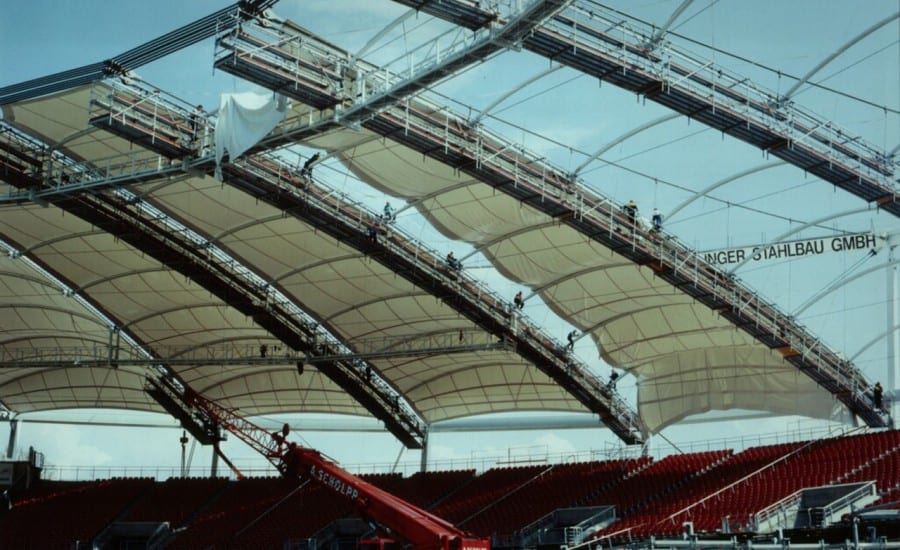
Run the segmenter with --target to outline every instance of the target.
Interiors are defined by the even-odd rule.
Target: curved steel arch
[[[197,177],[195,174],[185,173],[180,175],[171,175],[151,180],[147,183],[152,186],[143,193],[138,193],[136,187],[129,189],[133,194],[141,200],[147,200],[160,190],[164,189],[172,185],[177,184],[185,180]]]
[[[172,273],[173,271],[168,266],[160,265],[159,267],[155,267],[122,272],[95,280],[73,290],[77,292],[81,292],[94,286],[119,279],[147,273],[154,273],[163,272]]]
[[[623,262],[621,263],[614,263],[597,266],[590,266],[586,268],[566,274],[558,278],[548,282],[540,286],[533,288],[531,293],[526,298],[526,300],[539,293],[544,291],[549,288],[555,286],[572,279],[591,273],[624,267],[634,267],[634,264],[630,262]]]
[[[872,209],[868,206],[863,207],[842,212],[835,214],[830,214],[821,218],[802,224],[783,233],[763,244],[775,243],[801,231],[804,229],[835,219],[846,216],[865,212]],[[735,265],[728,273],[734,274],[736,270],[743,266],[751,260],[750,256]]]
[[[660,359],[671,355],[672,353],[667,352],[665,353],[645,356],[639,363],[635,364],[635,367],[654,362]],[[731,349],[745,349],[753,345],[749,343],[742,343],[741,342],[729,344],[727,347]],[[687,348],[674,353],[682,353],[694,351],[700,351],[706,348]],[[720,333],[731,328],[728,325],[723,327],[715,327],[714,330],[715,333]],[[704,332],[710,332],[712,329],[707,328]],[[689,334],[689,332],[685,332],[684,333]]]
[[[52,154],[55,151],[59,151],[64,145],[71,141],[92,133],[103,131],[99,128],[89,124],[86,128],[79,130],[67,135],[54,143],[47,143],[50,147],[48,152]]]
[[[153,311],[144,316],[132,319],[125,325],[121,327],[124,328],[138,324],[150,319],[166,315],[170,313],[189,310],[197,308],[231,308],[232,306],[224,302],[201,302],[203,303],[189,304],[185,304],[166,309]]]
[[[736,180],[758,172],[786,164],[785,160],[769,164],[765,164],[750,168],[732,175],[724,179],[718,181],[699,191],[667,213],[667,219],[671,220],[676,214],[695,201],[706,196],[712,191],[720,187]]]
[[[726,364],[722,363],[701,367],[684,369],[659,375],[652,377],[654,381],[662,379],[663,380],[674,378],[678,378],[685,374],[689,374],[706,372],[727,369],[753,368],[758,369],[777,369],[796,374],[802,376],[802,374],[798,373],[788,367],[753,363],[730,363]],[[710,380],[716,380],[713,376]]]
[[[385,35],[412,16],[417,14],[417,10],[413,9],[409,9],[409,10],[388,24],[374,36],[359,50],[354,54],[353,58],[360,58]]]
[[[346,145],[346,146],[329,151],[316,162],[316,165],[320,164],[328,159],[339,155],[347,151],[375,141],[380,141],[383,137],[377,134],[374,134],[366,139]],[[331,132],[326,132],[321,135],[327,135]],[[348,157],[352,160],[354,156]],[[335,131],[340,131],[340,129],[336,129]]]
[[[82,370],[86,367],[79,366],[73,365],[61,367],[51,367],[44,369],[34,369],[24,372],[23,376],[12,378],[3,383],[4,387],[14,382],[19,382],[24,379],[41,376],[45,371],[62,371],[74,369],[77,370]],[[39,390],[49,394],[58,389],[74,389],[91,390],[104,389],[94,385],[82,385],[84,384],[73,385],[67,384],[65,380],[54,381],[54,384],[47,384]],[[24,389],[22,392],[5,394],[8,396],[23,396],[31,393]],[[101,369],[109,371],[121,369],[113,369],[110,367],[89,367],[93,369]],[[124,372],[131,376],[139,376],[138,374],[125,370],[121,372]],[[135,389],[134,392],[141,392],[141,389]]]
[[[22,375],[13,377],[3,382],[0,387],[6,386],[14,382],[19,382],[27,378],[38,376],[48,371],[63,371],[72,369],[81,370],[85,370],[84,366],[73,365],[70,366],[39,368],[23,370]],[[47,386],[43,389],[48,395],[52,395],[53,391],[60,389],[86,389],[102,391],[105,387],[93,385],[78,385],[76,386],[68,385],[63,381],[59,381],[57,386]],[[122,367],[114,368],[110,366],[100,365],[87,368],[108,371],[114,371],[137,377],[141,376],[138,372],[132,371],[126,367]],[[143,390],[139,388],[129,388],[126,386],[115,386],[114,388],[121,391],[125,390],[143,394]],[[19,396],[28,395],[28,390],[17,394],[6,394],[12,396]],[[60,410],[60,408],[51,406],[44,410]]]
[[[664,309],[670,307],[687,305],[685,303],[673,303],[669,304],[662,304],[644,307],[620,313],[605,319],[583,330],[583,332],[590,333],[608,324],[633,315],[647,311],[658,309]]]
[[[559,225],[558,220],[551,220],[546,222],[519,228],[507,233],[498,236],[490,240],[478,245],[469,253],[461,257],[459,261],[463,261],[487,248],[505,240],[527,233],[531,231]]]
[[[792,314],[795,317],[832,292],[843,286],[875,271],[900,263],[900,257],[881,265],[877,265],[858,273],[849,278],[838,280],[811,297]]]
[[[382,326],[376,326],[373,330],[357,335],[353,341],[367,339],[376,335],[376,336],[383,335],[384,332],[399,328],[405,328],[409,327],[409,323],[401,320],[394,324]],[[470,321],[454,310],[451,310],[453,317],[431,317],[430,320],[440,320],[449,321],[458,320],[470,324],[466,326],[472,326]],[[458,331],[460,327],[454,328],[448,328],[449,331]]]
[[[35,334],[7,339],[0,339],[0,346],[14,343],[39,339],[49,339],[64,340],[85,341],[106,346],[109,342],[105,339],[101,340],[87,337],[83,337],[71,336],[66,333],[55,335],[47,335]],[[77,332],[74,334],[81,334],[83,333]]]
[[[873,338],[862,346],[855,354],[848,359],[849,362],[853,363],[856,359],[859,356],[875,344],[896,332],[900,329],[900,324],[897,324]]]
[[[581,309],[572,311],[571,314],[576,315],[611,305],[630,301],[634,299],[655,298],[666,299],[671,299],[674,296],[679,298],[683,297],[676,295],[665,295],[657,293],[651,293],[653,294],[628,295],[620,299],[600,303]],[[673,302],[669,300],[669,303],[659,305],[653,307],[683,305],[691,305],[695,303],[690,296],[684,295],[684,301],[680,302]],[[641,311],[645,308],[640,308],[635,310],[630,310],[636,312]],[[627,314],[630,312],[623,312],[617,315]],[[585,332],[589,332],[593,329],[585,329]],[[595,329],[598,326],[594,325]]]
[[[800,87],[819,71],[840,55],[857,43],[885,25],[896,19],[900,18],[900,11],[878,22],[854,37],[825,58],[792,86],[788,91],[779,98],[779,104],[782,105],[786,103]]]
[[[421,291],[415,293],[411,292],[386,296],[379,296],[363,302],[356,303],[345,308],[332,313],[326,317],[322,317],[326,321],[330,321],[353,310],[361,309],[370,305],[402,298],[418,296],[434,296],[419,289]]]
[[[273,279],[271,283],[278,283],[289,277],[299,274],[306,270],[331,264],[331,263],[338,262],[364,257],[365,255],[359,252],[354,252],[343,256],[339,256],[331,258],[326,258],[291,270]]]
[[[213,388],[223,386],[228,383],[241,380],[250,376],[261,375],[283,372],[288,372],[297,373],[296,368],[292,366],[278,365],[272,365],[270,366],[255,366],[251,369],[250,367],[243,367],[249,370],[243,373],[237,373],[231,377],[215,381],[215,383],[204,387],[198,391],[202,392],[206,392]],[[330,390],[334,393],[344,393],[339,386],[335,385],[336,390]],[[229,395],[225,398],[232,399],[241,394]],[[359,405],[361,409],[365,409],[363,405]]]
[[[528,86],[548,75],[566,66],[560,64],[553,67],[551,59],[551,67],[521,82],[505,93],[479,112],[469,123],[473,127],[478,125],[483,118],[491,111],[509,98]]]
[[[734,410],[734,406],[727,409],[714,409],[707,404],[698,410],[685,412],[674,416],[671,420],[667,420],[657,428],[657,434],[664,429],[692,416],[707,413],[716,410]],[[654,406],[657,404],[665,403],[674,399],[681,399],[677,397],[666,397],[655,400],[649,401],[648,406]],[[783,413],[764,413],[755,415],[749,417],[750,419],[769,418],[783,415]],[[747,417],[740,417],[743,418],[749,418]],[[859,428],[854,428],[858,430]]]
[[[609,353],[623,350],[632,345],[652,342],[663,338],[694,334],[697,333],[703,333],[732,331],[736,331],[738,327],[729,325],[720,327],[700,327],[687,330],[666,333],[662,335],[628,342],[626,346],[619,346],[612,350],[600,350]],[[645,363],[647,359],[643,359],[637,366]],[[692,350],[697,348],[688,348]]]
[[[485,410],[474,414],[494,414],[504,412],[527,410],[518,408],[519,396],[512,392],[508,398],[498,398],[486,399],[467,406],[483,407],[485,405],[496,405],[500,404],[505,405],[501,410]],[[577,404],[578,408],[574,407],[554,409],[543,408],[534,410],[541,412],[553,411],[554,410],[565,412],[592,412],[580,402],[564,401],[564,403],[572,405]],[[455,391],[459,393],[458,389],[454,390],[444,391],[429,395],[425,398],[438,401]],[[500,387],[511,387],[507,384],[488,384],[479,386],[487,390],[491,390]],[[541,401],[562,401],[551,396],[542,397],[538,397],[534,400]],[[449,417],[441,421],[450,420],[456,418],[475,416],[471,413]],[[474,386],[465,388],[467,390],[474,389]]]
[[[404,210],[414,205],[440,196],[465,187],[470,187],[474,185],[479,185],[482,183],[473,177],[472,179],[464,180],[448,187],[444,187],[426,195],[423,195],[417,199],[406,204],[401,210]]]
[[[647,45],[653,48],[660,42],[671,26],[675,21],[689,6],[694,0],[683,0],[681,4],[675,9],[668,19],[654,34],[647,43]]]
[[[442,188],[436,191],[420,197],[413,201],[409,202],[395,212],[398,214],[416,205],[450,192],[467,187],[480,184],[481,182],[475,178],[462,181],[454,185]]]
[[[61,291],[62,289],[58,286],[45,278],[35,276],[28,273],[18,273],[4,270],[0,272],[0,279],[7,277],[18,279],[22,279],[32,283],[50,288],[56,291]]]
[[[20,303],[16,304],[10,303],[0,303],[0,309],[14,309],[18,308],[27,309],[33,309],[50,311],[76,317],[95,323],[99,326],[103,326],[105,328],[109,328],[103,323],[97,319],[97,317],[51,305],[40,305],[28,303]]]
[[[637,298],[652,298],[671,299],[674,295],[665,295],[657,293],[650,294],[630,295],[618,300],[600,303],[584,309],[568,311],[560,315],[564,318],[612,304],[628,301]],[[634,310],[616,315],[617,318],[646,309],[652,309],[656,307],[666,307],[678,305],[692,305],[692,297],[686,295],[682,295],[685,301],[666,304],[662,304],[655,306],[649,306],[640,310]],[[572,275],[579,275],[612,267],[620,267],[627,266],[627,264],[617,264],[598,268],[591,268],[580,271],[563,278],[563,280],[572,278]],[[592,334],[595,329],[602,326],[602,322],[592,326],[591,328],[579,329],[582,333],[575,338],[572,342],[577,342],[586,336]],[[526,299],[532,297],[535,293],[531,293]],[[550,285],[543,285],[542,289]],[[554,284],[561,281],[557,280]],[[611,318],[606,321],[612,320]]]
[[[223,238],[248,228],[254,227],[259,225],[263,225],[271,221],[275,221],[285,219],[284,213],[279,212],[278,214],[270,216],[266,218],[252,219],[242,224],[232,227],[213,237],[209,242],[219,247],[219,243]]]
[[[636,127],[606,143],[573,171],[571,175],[571,179],[576,179],[585,168],[604,153],[623,142],[646,130],[682,116],[680,113],[674,112],[663,116]]]
[[[646,378],[638,384],[643,387],[667,384],[673,383],[665,381],[674,378],[679,378],[686,374],[694,374],[708,372],[723,369],[748,368],[757,368],[761,367],[748,364],[742,364],[738,365],[732,364],[722,364],[718,365],[707,365],[669,372],[664,374],[656,375],[651,378]],[[621,369],[636,376],[632,371],[639,369],[643,366],[647,365],[647,362],[643,362],[638,365],[630,367],[621,367]]]
[[[482,362],[475,364],[468,364],[459,369],[445,372],[422,381],[405,390],[403,394],[409,394],[429,384],[451,376],[483,368],[504,367],[522,367],[526,369],[533,366],[522,358],[519,362],[506,362],[502,361]],[[441,395],[447,395],[456,390],[450,390],[450,391],[432,394],[432,398]],[[501,387],[508,386],[506,383],[480,387]],[[547,385],[554,385],[548,381]],[[536,373],[540,371],[535,367]]]
[[[272,395],[272,389],[261,389],[232,394],[222,398],[231,400],[250,399],[255,399],[256,396]],[[296,409],[292,410],[284,410],[278,409],[278,413],[291,414],[302,414],[312,412],[319,412],[329,414],[340,414],[328,410],[328,405],[324,405],[319,411],[312,411],[300,409],[306,404],[297,402],[295,405]],[[345,396],[347,400],[355,405],[355,408],[359,408],[361,413],[367,413],[368,411],[365,406],[361,405],[347,393],[335,391],[333,394]],[[205,392],[217,386],[211,386],[200,391]],[[290,391],[277,389],[274,391]],[[260,411],[260,415],[268,414]]]
[[[21,251],[23,253],[32,253],[36,250],[59,242],[95,235],[108,235],[110,234],[100,229],[92,229],[92,230],[71,234],[66,234],[61,236],[36,243],[30,247]]]

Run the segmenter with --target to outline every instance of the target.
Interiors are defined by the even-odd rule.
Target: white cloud
[[[47,465],[60,466],[109,465],[112,457],[103,447],[108,447],[110,443],[101,438],[98,445],[93,444],[89,439],[97,439],[96,433],[98,430],[91,428],[87,429],[64,425],[34,424],[25,424],[20,435],[20,441],[25,445],[20,445],[20,449],[27,449],[30,445],[26,441],[40,441],[40,446],[34,445],[36,450],[43,453]],[[87,435],[89,430],[93,431],[95,435]]]

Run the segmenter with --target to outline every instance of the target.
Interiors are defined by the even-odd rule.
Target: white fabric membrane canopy
[[[462,334],[468,343],[489,343],[494,338],[439,300],[364,255],[279,210],[210,177],[186,174],[132,187],[132,191],[202,235],[275,286],[347,344],[375,339],[420,338]],[[233,348],[233,356],[265,344],[274,352],[279,343],[252,320],[192,280],[128,244],[55,207],[5,206],[0,222],[0,238],[29,255],[102,310],[127,333],[165,360],[202,348]],[[432,422],[487,413],[517,411],[586,411],[577,400],[513,351],[487,350],[443,355],[385,358],[370,361],[383,378],[407,399],[425,421]],[[172,367],[196,392],[247,415],[302,412],[366,415],[368,411],[312,365],[299,374],[294,362],[275,365],[213,365]],[[70,407],[120,407],[147,410],[161,410],[142,392],[143,368],[93,368],[74,365],[61,367],[5,369],[0,400],[10,411],[25,412]],[[106,345],[110,330],[72,297],[64,297],[57,286],[43,282],[39,292],[20,293],[22,260],[2,257],[5,312],[2,319],[4,353],[34,358],[33,349],[45,348],[64,338],[71,349]],[[89,89],[79,89],[3,108],[5,121],[49,144],[64,143],[61,149],[76,159],[103,159],[137,147],[101,129],[88,129]],[[68,310],[77,311],[85,330],[68,320],[65,330],[54,328],[75,315]],[[73,384],[76,374],[92,381]]]
[[[365,131],[341,129],[316,137],[304,145],[332,151],[363,181],[391,195],[406,199],[444,235],[475,245],[503,275],[534,288],[555,313],[591,335],[605,361],[638,377],[638,412],[652,433],[690,415],[716,409],[747,409],[831,419],[841,408],[838,402],[774,351],[759,343],[703,305],[655,277],[649,268],[638,266],[545,215],[437,161]],[[347,344],[370,339],[464,333],[477,342],[491,337],[448,306],[373,260],[246,194],[207,176],[186,175],[134,186],[131,190],[203,235],[278,288]],[[277,344],[263,328],[183,275],[57,207],[2,206],[0,237],[27,253],[108,314],[110,318],[149,349],[157,351],[213,346],[255,349],[260,343]],[[376,369],[428,423],[497,411],[585,411],[573,397],[512,351],[478,352],[371,360]],[[300,375],[293,364],[232,366],[211,365],[175,367],[184,380],[200,393],[246,415],[301,412],[365,415],[367,411],[313,366]],[[2,344],[8,355],[33,346],[90,347],[108,342],[108,328],[77,302],[10,257],[3,257],[0,278],[3,290]],[[0,402],[10,410],[21,412],[72,407],[113,407],[160,410],[142,391],[143,368],[86,368],[74,364],[70,367],[6,369],[0,381]],[[100,159],[134,150],[137,146],[88,124],[89,89],[80,89],[4,107],[4,120],[79,159]]]
[[[564,224],[439,162],[388,140],[375,139],[367,132],[340,130],[309,141],[311,146],[334,151],[357,176],[371,185],[411,202],[437,228],[451,238],[465,241],[477,247],[501,273],[538,291],[545,303],[557,314],[579,328],[590,333],[606,363],[629,372],[638,378],[638,412],[650,431],[655,432],[690,415],[716,410],[745,409],[829,419],[841,414],[842,406],[817,384],[784,360],[780,353],[761,344],[707,307],[655,276],[649,267],[639,266]]]

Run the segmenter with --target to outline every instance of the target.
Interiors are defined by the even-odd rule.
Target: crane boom
[[[490,550],[490,540],[476,538],[459,529],[449,522],[399,498],[351,474],[323,456],[318,451],[288,443],[284,453],[283,474],[288,477],[296,476],[316,481],[352,501],[363,516],[389,528],[391,532],[410,542],[415,549],[430,550]]]
[[[171,397],[179,397],[187,410],[204,423],[212,423],[230,432],[267,458],[285,477],[307,479],[325,486],[351,502],[365,519],[373,521],[383,529],[385,535],[401,538],[417,550],[490,550],[490,540],[476,537],[458,528],[449,522],[353,475],[325,457],[318,451],[288,441],[289,429],[287,423],[280,432],[269,432],[226,408],[201,396],[188,388],[180,388],[170,379],[160,377],[149,381],[154,387],[161,388]],[[375,543],[387,541],[392,539],[376,539]]]

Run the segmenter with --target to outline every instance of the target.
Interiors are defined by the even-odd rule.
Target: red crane
[[[351,501],[364,519],[377,523],[382,531],[381,537],[361,542],[359,547],[379,550],[395,546],[394,536],[418,550],[490,550],[490,539],[478,538],[456,527],[447,521],[399,498],[349,473],[314,449],[302,447],[293,442],[288,442],[289,428],[286,424],[281,432],[270,433],[231,411],[187,389],[182,393],[169,381],[163,378],[154,382],[168,386],[167,393],[180,395],[184,404],[198,416],[204,416],[206,422],[212,421],[233,434],[262,454],[286,477],[297,477],[319,483]],[[240,472],[226,460],[240,477]]]

